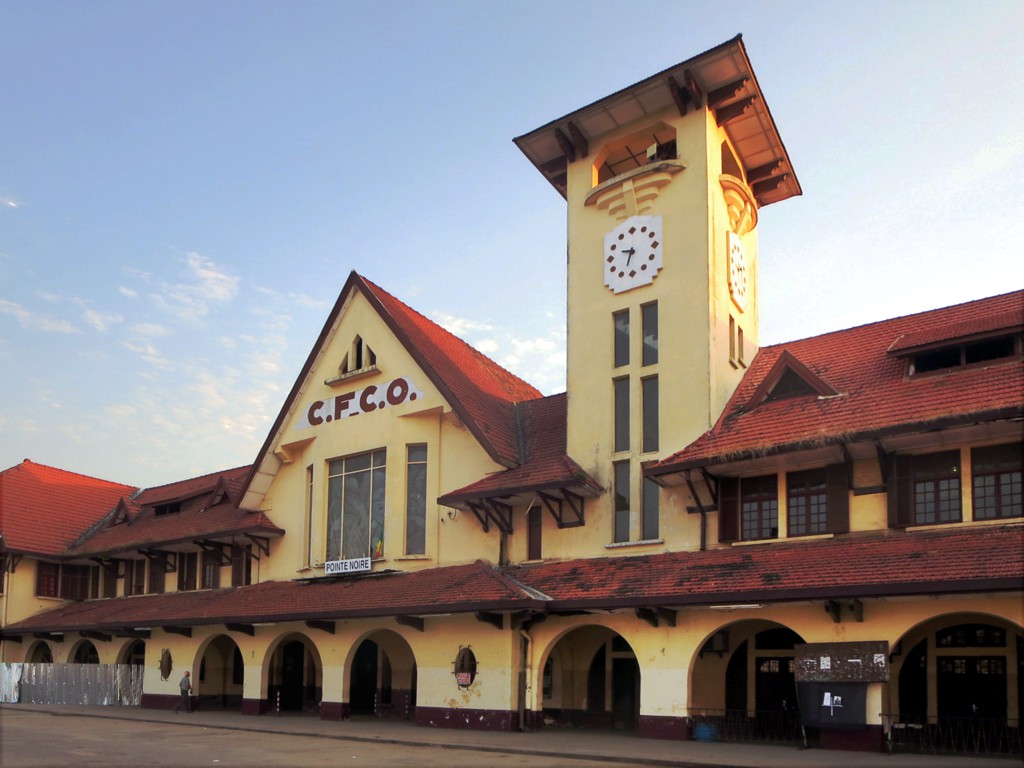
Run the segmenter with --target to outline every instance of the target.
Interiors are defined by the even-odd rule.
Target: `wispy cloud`
[[[66,320],[57,319],[41,313],[34,312],[17,303],[0,299],[0,313],[12,315],[22,327],[29,330],[35,330],[47,332],[66,333],[80,333],[79,329]]]
[[[114,313],[104,313],[91,309],[85,309],[83,314],[86,321],[96,330],[102,332],[106,332],[113,325],[122,322],[123,318],[120,314]]]
[[[5,194],[0,194],[0,208],[17,209],[22,206],[21,202],[12,196]]]
[[[119,286],[118,290],[120,294],[128,298],[137,298],[139,294],[137,290],[126,286]]]
[[[207,315],[212,304],[223,304],[231,301],[238,292],[239,278],[230,274],[210,259],[194,252],[186,254],[185,262],[192,279],[187,282],[172,283],[166,282],[160,284],[158,291],[150,296],[156,304],[184,319],[196,319]]]

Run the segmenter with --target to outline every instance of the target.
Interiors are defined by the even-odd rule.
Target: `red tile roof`
[[[101,527],[96,528],[78,540],[66,553],[71,557],[111,555],[121,552],[191,543],[198,539],[224,539],[230,536],[246,533],[264,536],[279,536],[284,534],[264,513],[238,509],[237,503],[240,485],[251,467],[244,466],[143,490],[130,506],[127,519],[122,520],[115,514]],[[181,511],[160,515],[156,514],[154,507],[171,501],[181,502]]]
[[[495,497],[510,497],[518,494],[559,489],[569,489],[589,495],[599,492],[601,486],[572,459],[566,455],[567,397],[565,393],[521,403],[518,408],[520,430],[525,451],[525,461],[518,467],[490,475],[463,488],[450,492],[437,500],[444,505],[456,505],[465,500]]]
[[[827,334],[761,349],[715,426],[689,446],[655,465],[649,473],[657,475],[692,467],[827,444],[932,428],[952,424],[1024,416],[1024,361],[1021,356],[908,377],[906,361],[887,351],[901,338],[934,338],[937,329],[954,327],[991,330],[995,324],[1024,318],[1024,290],[1012,293]],[[752,405],[752,397],[781,356],[788,353],[839,394],[832,397],[801,396]]]
[[[805,541],[789,541],[630,557],[615,557],[518,565],[500,570],[484,562],[410,572],[305,581],[267,582],[245,587],[82,601],[45,611],[9,626],[2,634],[169,626],[439,614],[505,610],[560,611],[650,607],[673,607],[854,597],[861,598],[1024,590],[1024,524],[962,527],[913,533],[892,532]]]
[[[764,602],[844,596],[866,598],[891,595],[1024,589],[1024,525],[979,526],[911,533],[886,533],[804,541],[789,541],[632,557],[619,557],[526,564],[507,569],[510,576],[550,598],[549,610]]]
[[[129,627],[148,627],[322,619],[326,620],[375,616],[425,615],[537,607],[541,602],[489,564],[478,561],[471,564],[406,573],[397,572],[331,579],[265,582],[244,587],[82,601],[37,614],[6,628],[4,634],[37,631],[59,632],[86,629],[113,629]]]
[[[314,364],[353,293],[359,291],[377,312],[488,454],[494,461],[508,467],[518,466],[522,457],[515,421],[515,404],[543,397],[538,390],[491,360],[468,344],[415,311],[375,284],[352,272],[340,294],[258,455],[243,488],[246,505],[253,506],[262,496],[262,492],[249,490],[258,473],[274,473],[274,462],[266,461],[283,428],[285,420]]]
[[[542,397],[536,388],[517,377],[471,346],[409,307],[370,281],[357,276],[361,288],[396,335],[492,457],[506,466],[516,466],[521,459],[519,440],[516,432],[514,407],[518,403]]]
[[[32,462],[27,459],[20,464],[0,472],[0,534],[3,540],[1,549],[35,555],[61,555],[68,544],[112,510],[123,497],[131,496],[137,489],[131,486],[111,482]]]

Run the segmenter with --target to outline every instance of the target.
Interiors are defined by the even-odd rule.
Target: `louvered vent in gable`
[[[356,335],[353,339],[339,367],[339,375],[327,379],[324,383],[329,385],[360,376],[377,370],[377,362],[376,355],[360,336]]]
[[[749,407],[753,408],[762,403],[810,395],[821,397],[835,397],[838,393],[788,351],[783,351],[770,371],[755,390],[750,400]]]

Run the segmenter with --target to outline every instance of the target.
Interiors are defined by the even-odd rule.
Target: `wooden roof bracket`
[[[500,613],[480,611],[474,613],[476,619],[483,623],[489,624],[500,630],[504,630],[504,616]]]
[[[571,139],[579,153],[580,157],[586,157],[589,153],[589,143],[587,139],[578,127],[574,123],[570,121],[567,125]]]
[[[37,639],[47,640],[51,640],[55,642],[63,642],[64,638],[64,633],[60,632],[33,632],[32,636]]]
[[[244,538],[245,538],[254,544],[263,555],[269,556],[269,538],[265,537],[260,537],[250,534],[243,534]],[[252,558],[258,561],[260,560],[259,554],[252,553]]]
[[[707,101],[709,109],[716,110],[728,101],[739,95],[749,81],[749,77],[745,75],[727,84],[708,92],[707,97]]]
[[[480,523],[484,532],[489,532],[491,522],[495,525],[500,532],[511,535],[513,531],[512,507],[494,499],[482,499],[475,502],[468,500],[467,504]]]
[[[478,520],[484,533],[488,533],[490,529],[489,524],[489,517],[486,509],[480,504],[473,501],[466,501],[467,505]]]
[[[726,105],[714,110],[717,125],[721,126],[742,116],[753,104],[755,97],[751,96]]]
[[[522,629],[524,631],[528,631],[531,627],[544,621],[547,617],[547,613],[527,609],[510,614],[510,621],[511,629],[516,630]]]
[[[173,626],[165,626],[161,628],[167,633],[179,635],[190,638],[192,637],[192,631],[191,627]]]
[[[647,622],[654,628],[658,628],[660,622],[664,622],[666,626],[672,627],[676,627],[676,611],[669,609],[657,607],[649,608],[642,607],[635,610],[637,618]]]
[[[175,571],[176,567],[173,562],[172,553],[164,551],[151,549],[147,550],[139,550],[142,555],[151,561],[162,562],[165,574]]]
[[[576,148],[570,139],[564,134],[560,128],[555,128],[554,132],[556,140],[567,161],[572,163],[576,158]]]
[[[83,630],[79,632],[81,637],[104,642],[111,642],[111,635],[93,630]]]
[[[17,566],[24,556],[21,554],[8,553],[7,561],[10,565],[10,572],[12,575],[15,571]]]
[[[206,553],[217,554],[221,566],[231,565],[232,560],[231,556],[224,544],[220,542],[216,542],[208,540],[197,540],[193,542]]]
[[[838,624],[842,622],[842,614],[841,616],[842,606],[838,600],[827,600],[824,605],[825,612],[829,614],[833,621],[833,622]]]
[[[334,635],[336,631],[336,622],[323,620],[306,620],[305,625],[312,629],[317,629],[328,633],[329,634]]]
[[[241,633],[252,637],[255,633],[255,628],[252,624],[230,623],[226,623],[225,627],[228,631]]]
[[[397,623],[402,626],[406,626],[420,632],[425,632],[425,619],[421,617],[415,616],[399,615],[395,617]]]
[[[584,501],[582,497],[569,491],[563,491],[563,497],[559,498],[539,491],[538,496],[555,521],[559,529],[585,526],[584,509]],[[572,517],[566,516],[566,507],[572,513]]]

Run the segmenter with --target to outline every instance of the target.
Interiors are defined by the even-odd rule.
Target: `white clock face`
[[[604,284],[617,294],[638,287],[651,284],[662,266],[662,216],[633,216],[617,226],[604,236]]]
[[[730,231],[727,235],[729,273],[728,278],[729,291],[733,302],[739,310],[745,311],[747,304],[747,295],[748,279],[746,259],[740,238],[734,233]]]

